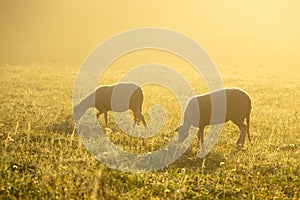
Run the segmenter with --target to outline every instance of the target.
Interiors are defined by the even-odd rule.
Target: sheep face
[[[73,111],[74,115],[74,119],[77,121],[81,119],[80,118],[84,115],[85,111],[80,104],[79,104],[75,106]]]
[[[178,142],[181,143],[189,136],[189,132],[187,128],[186,129],[183,125],[179,127],[178,130]]]

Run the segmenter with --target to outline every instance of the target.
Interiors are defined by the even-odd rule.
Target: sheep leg
[[[237,141],[237,147],[238,149],[243,147],[244,145],[246,134],[246,125],[242,123],[242,124],[239,125],[240,132],[241,132],[238,140]]]
[[[145,121],[144,116],[141,114],[142,113],[137,111],[133,113],[134,115],[134,125],[137,124],[139,125],[140,120],[143,124],[145,128],[147,125]]]
[[[247,130],[247,134],[250,144],[251,142],[249,130],[250,124],[250,114],[247,118],[246,116]]]
[[[243,119],[240,119],[236,120],[232,120],[232,122],[236,124],[239,128],[240,131],[240,135],[237,141],[237,149],[239,149],[243,147],[244,145],[246,135],[247,127],[244,123],[243,121],[244,121]]]
[[[145,128],[146,126],[147,128],[147,125],[145,121],[144,117],[141,112],[138,112],[138,118],[141,122],[142,120],[142,122]]]
[[[136,125],[138,120],[137,119],[136,112],[133,112],[134,118],[134,122],[133,127],[135,127],[135,125]]]
[[[203,126],[199,126],[198,135],[197,147],[199,145],[201,150],[203,151],[201,152],[205,152],[204,136],[204,128]],[[199,144],[200,142],[200,146]]]
[[[199,141],[201,146],[204,140],[203,137],[204,139],[204,127],[200,126],[199,125],[198,136],[198,142],[199,144]]]
[[[97,120],[102,113],[103,115],[103,111],[99,111],[98,109],[98,113],[96,114]]]
[[[107,111],[104,111],[104,116],[106,127],[107,125],[108,121],[107,117],[108,119],[107,115]]]
[[[100,112],[99,111],[96,115],[97,120],[102,113]]]

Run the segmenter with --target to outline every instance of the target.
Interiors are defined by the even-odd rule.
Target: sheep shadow
[[[202,173],[207,174],[211,173],[216,170],[220,167],[220,163],[225,161],[226,160],[224,156],[217,153],[210,153],[204,158],[199,158],[198,154],[194,152],[190,149],[183,154],[180,158],[173,163],[168,166],[168,168],[185,168],[186,170],[193,171],[197,171],[202,170]]]
[[[56,133],[60,133],[69,134],[73,133],[75,128],[75,124],[73,120],[73,116],[71,115],[69,115],[62,120],[58,122],[52,123],[47,126],[46,129],[47,132]]]

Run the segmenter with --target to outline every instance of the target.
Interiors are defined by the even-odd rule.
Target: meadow
[[[79,66],[45,62],[41,64],[29,64],[19,65],[2,63],[0,66],[1,88],[0,99],[0,199],[300,199],[300,193],[300,90],[299,67],[291,66],[234,66],[218,65],[225,87],[239,87],[248,92],[252,100],[252,107],[250,131],[252,138],[252,145],[247,139],[243,150],[236,152],[235,145],[239,135],[238,128],[230,122],[225,124],[224,129],[216,145],[209,156],[202,160],[198,158],[199,147],[196,143],[196,139],[186,153],[171,165],[157,171],[142,173],[123,172],[108,168],[89,153],[76,133],[72,115],[72,90]],[[143,145],[139,139],[130,137],[118,129],[110,113],[106,135],[114,143],[129,151],[138,152],[145,152],[160,148],[167,144],[173,136],[168,133],[180,124],[181,114],[177,102],[171,92],[157,86],[143,86],[145,98],[143,110],[147,122],[150,122],[148,111],[153,102],[159,103],[165,107],[168,117],[166,125],[155,137],[147,139]],[[190,67],[184,67],[179,64],[175,66],[189,81],[197,93],[206,92],[205,85]],[[106,84],[113,84],[127,68],[112,67],[106,73],[101,83]],[[98,122],[104,127],[103,115]],[[115,65],[120,65],[121,61]]]

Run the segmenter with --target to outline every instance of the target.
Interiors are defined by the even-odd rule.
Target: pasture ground
[[[74,129],[74,125],[72,117],[72,90],[77,72],[78,66],[49,63],[44,64],[18,65],[0,64],[0,111],[0,199],[82,199],[89,198],[102,199],[217,199],[300,199],[300,89],[300,67],[286,66],[218,66],[226,87],[239,87],[248,92],[252,99],[252,108],[250,133],[253,141],[251,145],[246,139],[245,150],[235,152],[235,144],[239,134],[238,129],[233,123],[227,123],[215,147],[204,163],[197,157],[199,148],[196,144],[196,139],[187,152],[173,164],[158,171],[146,173],[128,173],[110,169],[95,159],[85,148]],[[145,152],[161,148],[172,138],[168,133],[179,125],[181,118],[180,110],[176,108],[178,103],[171,93],[159,87],[154,90],[147,86],[143,89],[145,94],[144,111],[147,123],[149,119],[148,110],[154,101],[160,103],[165,107],[168,116],[167,123],[163,130],[153,138],[147,139],[144,146],[138,139],[131,138],[118,129],[110,115],[107,136],[116,144],[130,151]],[[188,68],[181,69],[198,93],[207,91]],[[117,76],[107,76],[103,79],[103,83],[115,83]],[[104,125],[102,115],[99,124]],[[118,73],[117,67],[114,74]]]

